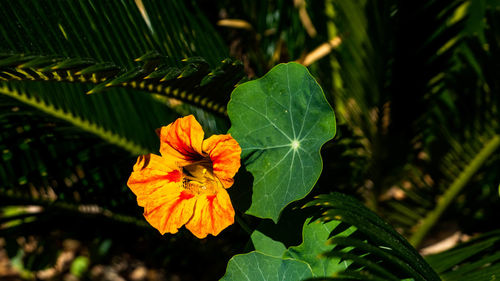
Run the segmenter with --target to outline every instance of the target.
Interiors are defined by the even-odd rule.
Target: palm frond
[[[34,115],[31,110],[29,116],[23,112],[23,108],[19,107],[17,112],[24,118],[8,118],[4,119],[8,125],[2,124],[4,128],[12,126],[2,132],[2,141],[0,147],[3,153],[0,162],[0,174],[2,181],[0,200],[5,201],[4,205],[18,197],[25,198],[27,205],[45,204],[45,201],[56,202],[58,201],[77,204],[94,204],[112,211],[125,211],[130,209],[128,206],[135,201],[124,186],[134,160],[118,146],[104,142],[92,134],[81,132],[65,122],[55,122],[44,115]]]
[[[241,63],[226,58],[216,69],[210,70],[208,64],[203,58],[197,57],[184,59],[185,64],[182,68],[167,66],[163,61],[162,57],[157,53],[148,53],[134,60],[142,62],[143,66],[139,66],[127,71],[119,68],[111,63],[99,63],[89,60],[73,59],[69,58],[61,59],[44,56],[30,56],[22,54],[10,55],[4,55],[0,63],[0,81],[31,81],[64,82],[92,84],[97,84],[86,93],[90,94],[97,93],[111,88],[122,87],[170,97],[196,105],[204,109],[220,114],[226,114],[225,105],[228,101],[230,93],[243,76]]]
[[[221,40],[199,12],[193,6],[190,10],[183,2],[173,1],[143,1],[145,14],[144,18],[135,1],[107,2],[86,0],[77,2],[51,3],[41,3],[37,1],[28,1],[20,3],[10,3],[2,8],[2,27],[4,40],[0,43],[0,51],[40,55],[49,55],[73,58],[89,58],[99,62],[112,62],[121,67],[134,66],[133,60],[149,52],[155,51],[166,56],[167,63],[174,66],[179,64],[182,58],[197,56],[205,57],[210,64],[215,65],[226,57],[226,49]]]
[[[462,21],[449,22],[462,1],[453,1],[446,4],[435,1],[428,3],[399,3],[388,1],[334,1],[336,29],[343,42],[333,53],[332,64],[338,64],[332,81],[341,80],[334,88],[333,98],[340,116],[357,132],[365,138],[364,142],[366,153],[371,159],[367,169],[370,177],[365,180],[374,188],[366,188],[367,198],[372,208],[376,208],[376,199],[393,185],[404,173],[403,168],[405,164],[415,159],[414,146],[422,131],[418,123],[425,115],[432,96],[428,95],[431,82],[448,68],[462,28]],[[448,48],[442,48],[448,43]],[[422,22],[422,18],[429,19]]]
[[[133,154],[145,154],[150,150],[139,144],[133,141],[129,141],[126,137],[120,135],[114,132],[80,117],[64,110],[64,108],[57,108],[56,105],[48,103],[43,100],[37,100],[37,96],[31,96],[25,92],[19,92],[18,90],[9,88],[7,85],[0,89],[0,94],[14,99],[19,103],[19,105],[9,106],[5,108],[6,112],[12,111],[12,109],[17,110],[18,106],[21,105],[29,106],[54,118],[68,123],[88,133],[90,133],[100,137],[110,143],[116,145]],[[2,117],[6,117],[7,113]]]
[[[375,280],[398,280],[411,277],[415,280],[440,280],[436,273],[423,259],[407,241],[390,226],[374,213],[369,210],[358,201],[348,196],[338,193],[333,193],[328,195],[321,195],[306,205],[306,207],[317,206],[321,214],[318,218],[324,221],[338,220],[350,226],[354,226],[358,229],[353,235],[344,238],[336,237],[332,239],[331,243],[338,245],[332,252],[326,253],[327,256],[333,256],[352,261],[352,265],[338,277],[350,277],[355,279],[360,276],[370,276]],[[353,247],[353,250],[346,253],[338,250],[346,247]]]
[[[493,231],[482,235],[469,241],[444,252],[426,257],[426,259],[436,270],[442,276],[442,280],[491,280],[500,274],[500,252],[499,247],[500,235],[500,231]]]
[[[417,231],[413,235],[410,240],[412,244],[418,246],[424,237],[437,222],[443,213],[462,190],[476,174],[478,172],[482,165],[484,165],[500,146],[500,135],[494,135],[487,141],[485,141],[484,147],[480,149],[475,156],[454,179],[450,186],[445,189],[446,190],[440,199],[437,203],[435,208],[426,215],[421,221]],[[446,156],[452,155],[451,153]]]
[[[453,209],[461,208],[461,216],[468,212],[471,220],[462,220],[478,222],[466,224],[479,226],[478,213],[484,219],[491,217],[488,206],[494,206],[498,202],[495,189],[499,179],[497,173],[499,162],[497,154],[500,128],[497,121],[499,117],[499,101],[497,93],[500,89],[496,81],[498,69],[490,66],[499,60],[500,51],[494,48],[487,50],[476,36],[464,36],[462,47],[456,50],[453,70],[441,78],[440,86],[435,89],[434,105],[425,124],[426,130],[422,135],[424,146],[421,153],[425,156],[419,169],[414,172],[416,176],[407,178],[409,188],[404,188],[407,198],[399,202],[393,199],[390,214],[393,218],[399,217],[398,221],[414,227],[415,232],[411,240],[414,245],[419,245],[423,238],[452,204],[460,193],[468,197],[468,207],[459,202]],[[484,30],[485,34],[484,40],[490,45],[496,45],[496,29],[494,9],[490,9],[487,18],[488,27]],[[405,205],[413,211],[394,210]],[[438,201],[434,203],[434,197],[440,197]],[[476,231],[473,227],[468,231]],[[487,226],[485,230],[492,230]]]
[[[0,44],[2,67],[1,79],[10,81],[1,82],[4,88],[7,84],[11,92],[25,93],[29,96],[42,97],[46,104],[70,113],[84,122],[100,127],[100,131],[117,134],[142,147],[153,149],[155,140],[152,130],[172,120],[175,116],[164,101],[152,96],[132,96],[131,89],[169,95],[200,105],[215,112],[224,112],[224,103],[233,87],[242,77],[239,66],[228,60],[213,69],[207,66],[216,65],[226,57],[226,50],[221,40],[196,8],[172,1],[167,1],[160,3],[144,1],[143,16],[133,0],[116,3],[105,3],[90,1],[70,2],[53,5],[49,3],[12,3],[4,7],[0,23],[3,30],[9,30]],[[82,96],[83,93],[104,88],[116,88],[91,98]],[[54,81],[86,82],[86,85],[68,85]],[[171,67],[170,75],[159,76],[166,68]],[[103,112],[110,106],[118,110]],[[111,86],[127,87],[126,91]],[[182,65],[181,59],[191,57]],[[20,79],[45,81],[15,81]],[[144,79],[151,73],[155,78]],[[127,118],[127,127],[122,123]],[[189,44],[181,47],[175,44]],[[193,58],[201,55],[204,59]],[[136,108],[137,104],[145,107]]]

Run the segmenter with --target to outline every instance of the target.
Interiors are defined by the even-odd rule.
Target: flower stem
[[[250,235],[254,232],[253,231],[244,220],[240,215],[236,213],[235,215],[235,219],[237,223],[241,226],[244,231]]]

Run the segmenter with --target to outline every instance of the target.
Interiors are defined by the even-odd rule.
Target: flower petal
[[[208,233],[216,236],[225,228],[234,223],[234,217],[235,213],[228,194],[226,190],[220,187],[217,194],[210,195],[208,194],[201,194],[197,199],[194,213],[190,221],[186,224],[186,228],[190,230],[195,236],[201,239],[206,237]]]
[[[137,197],[138,205],[145,208],[144,215],[146,219],[149,223],[163,234],[166,232],[174,233],[191,218],[196,200],[195,195],[187,191],[182,188],[182,175],[180,171],[163,158],[153,154],[149,154],[138,158],[127,184]]]
[[[178,119],[174,122],[161,128],[160,135],[160,154],[169,161],[178,165],[183,166],[202,159],[202,144],[204,136],[204,131],[193,115],[191,115]]]
[[[234,181],[233,178],[240,166],[240,161],[241,149],[237,141],[229,134],[224,135],[214,135],[203,141],[203,151],[208,154],[213,164],[213,173],[217,176],[224,186],[226,188],[231,187]]]
[[[138,205],[144,207],[147,203],[151,194],[161,188],[173,182],[180,183],[182,174],[178,169],[173,167],[161,157],[150,153],[149,155],[139,156],[136,163],[133,168],[133,172],[128,180],[127,184],[132,191],[137,197]]]
[[[167,232],[172,234],[177,233],[179,228],[187,222],[192,216],[197,199],[196,195],[187,190],[183,189],[181,185],[172,183],[163,188],[159,189],[152,194],[145,207],[144,216],[149,223],[163,234]]]

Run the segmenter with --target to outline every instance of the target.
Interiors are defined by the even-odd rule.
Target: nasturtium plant
[[[242,158],[247,170],[254,176],[253,183],[252,203],[246,213],[261,218],[270,218],[277,223],[282,209],[290,203],[306,196],[311,190],[317,181],[322,170],[322,162],[320,154],[320,149],[323,144],[334,137],[336,130],[336,123],[334,113],[321,88],[305,67],[296,63],[279,64],[272,69],[263,77],[240,85],[233,91],[228,107],[228,113],[232,126],[229,132],[238,142],[242,149]]]
[[[313,222],[309,219],[304,223],[302,235],[303,239],[300,245],[287,248],[282,242],[274,240],[268,236],[256,230],[252,233],[251,238],[255,251],[246,254],[234,256],[229,262],[226,274],[222,280],[239,280],[233,278],[236,276],[250,276],[255,273],[255,268],[264,262],[272,262],[278,264],[277,260],[281,260],[280,266],[290,269],[297,270],[297,268],[301,268],[301,264],[292,261],[305,263],[311,271],[313,277],[330,276],[335,273],[344,271],[350,265],[350,261],[342,260],[339,258],[328,258],[323,255],[337,246],[328,242],[332,232],[336,228],[340,225],[340,221],[331,221],[327,223],[316,221]],[[277,273],[275,268],[269,267],[264,267],[259,269],[260,273],[265,276],[271,276]],[[355,231],[355,227],[350,227],[336,234],[335,237],[346,237],[350,235]],[[348,252],[352,249],[348,247],[342,251]],[[298,279],[278,279],[281,280],[300,280]]]

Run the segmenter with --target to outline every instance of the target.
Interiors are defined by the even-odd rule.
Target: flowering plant
[[[159,271],[159,279],[211,280],[224,275],[223,280],[299,280],[304,279],[391,280],[491,280],[500,270],[500,236],[494,215],[498,200],[500,129],[500,84],[498,80],[500,57],[498,40],[500,4],[493,1],[297,1],[201,1],[99,0],[53,1],[23,0],[2,2],[0,53],[0,154],[0,278],[55,280],[149,279]],[[442,243],[421,249],[421,253],[443,252],[423,260],[415,249],[447,233],[442,228],[455,232]],[[353,194],[395,226],[398,232],[357,201],[333,190]],[[451,250],[442,249],[479,232],[485,233]],[[335,107],[340,125],[336,139]],[[318,82],[308,73],[309,68],[319,78]],[[277,64],[291,59],[298,63]]]
[[[129,187],[136,196],[138,205],[144,208],[144,218],[162,234],[175,234],[183,226],[199,239],[206,238],[208,234],[216,236],[235,222],[235,216],[247,217],[237,221],[250,235],[255,251],[234,257],[229,261],[226,274],[221,280],[302,280],[307,278],[336,275],[350,277],[357,275],[347,271],[351,262],[342,261],[342,257],[350,254],[338,252],[334,258],[318,259],[322,253],[335,251],[335,246],[326,244],[333,232],[335,239],[345,238],[359,232],[369,235],[386,235],[391,238],[375,245],[390,248],[398,255],[407,252],[415,254],[413,248],[395,243],[401,236],[391,229],[383,229],[384,222],[352,198],[339,194],[320,196],[315,200],[302,200],[306,207],[316,206],[323,212],[322,223],[309,217],[303,224],[303,241],[301,245],[288,247],[281,241],[273,239],[280,231],[280,223],[291,220],[282,215],[290,204],[307,196],[316,184],[322,169],[321,146],[335,135],[336,125],[334,114],[321,89],[304,66],[293,63],[278,65],[262,78],[242,84],[233,91],[227,110],[232,124],[228,134],[213,135],[204,140],[204,131],[193,115],[180,118],[159,130],[160,155],[152,154],[139,156],[127,183]],[[233,187],[235,194],[250,197],[233,178],[240,168],[240,161],[253,177],[250,207],[236,206],[237,216],[227,189]],[[250,218],[271,219],[276,227],[261,232],[259,224],[247,225]],[[439,277],[424,263],[420,269],[432,280]],[[339,228],[340,220],[349,222],[351,226],[346,229]],[[302,217],[301,210],[295,210],[294,216]],[[413,259],[421,260],[417,254]]]

